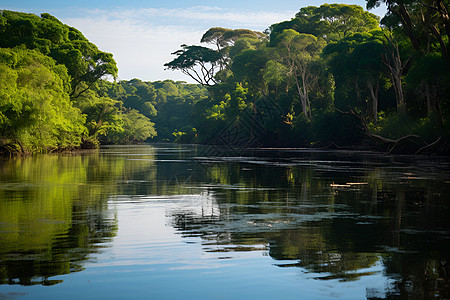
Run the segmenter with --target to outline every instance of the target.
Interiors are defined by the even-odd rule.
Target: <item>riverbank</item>
[[[349,146],[342,146],[332,143],[324,147],[273,147],[269,146],[253,147],[239,147],[227,145],[213,144],[190,144],[168,143],[157,142],[122,144],[123,145],[142,145],[146,144],[161,145],[165,144],[170,145],[197,145],[205,147],[209,146],[219,149],[236,149],[239,153],[248,150],[279,151],[331,151],[335,150],[361,152],[368,152],[393,155],[412,155],[435,156],[450,156],[450,145],[448,137],[443,137],[425,147],[422,143],[413,142],[415,138],[398,139],[397,143],[386,144],[374,143],[375,142]],[[78,147],[74,147],[59,149],[52,149],[48,151],[35,152],[5,151],[5,147],[0,147],[0,157],[9,157],[28,156],[36,154],[48,154],[71,153],[89,153],[95,151],[104,146],[115,146],[110,144],[106,145],[95,145],[85,145]]]

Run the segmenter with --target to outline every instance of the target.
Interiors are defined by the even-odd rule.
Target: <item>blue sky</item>
[[[187,77],[180,72],[164,70],[163,64],[169,61],[173,58],[170,53],[176,51],[181,44],[199,44],[202,34],[211,27],[240,28],[245,28],[262,31],[272,24],[282,21],[291,19],[300,8],[306,6],[319,6],[327,1],[311,0],[304,1],[284,0],[277,1],[255,0],[212,0],[208,1],[180,0],[153,1],[135,0],[122,1],[116,0],[86,0],[78,1],[56,0],[0,0],[0,9],[4,9],[39,14],[45,12],[52,14],[64,23],[77,28],[82,31],[85,36],[102,50],[113,54],[119,68],[119,79],[127,80],[137,78],[147,81],[152,81],[168,79],[190,81]],[[328,3],[337,3],[356,4],[365,8],[366,2],[362,0],[348,0]],[[380,8],[371,12],[381,16],[385,13],[385,8]]]

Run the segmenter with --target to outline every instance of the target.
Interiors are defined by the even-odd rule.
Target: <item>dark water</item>
[[[105,148],[91,153],[48,155],[0,161],[0,299],[335,299],[450,299],[450,162],[447,158],[393,157],[368,153],[288,150],[227,150],[201,146],[143,145]]]

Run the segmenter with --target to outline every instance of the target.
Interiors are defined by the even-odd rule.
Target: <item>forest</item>
[[[169,80],[148,82],[137,79],[117,80],[118,69],[112,54],[101,51],[78,30],[66,25],[47,13],[37,15],[0,10],[0,153],[9,155],[93,148],[103,144],[123,144],[155,141],[164,142],[213,144],[241,147],[297,147],[365,149],[406,154],[450,154],[449,98],[450,94],[450,56],[449,52],[450,22],[447,0],[402,1],[384,0],[367,0],[367,9],[376,7],[383,3],[387,6],[387,13],[382,19],[356,5],[332,4],[304,7],[290,20],[270,25],[263,33],[245,29],[211,28],[204,33],[198,45],[181,45],[173,54],[173,60],[164,64],[167,69],[183,73],[197,84]]]

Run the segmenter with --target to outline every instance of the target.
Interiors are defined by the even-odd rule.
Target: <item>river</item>
[[[109,146],[93,152],[41,155],[0,160],[0,299],[331,299],[450,299],[450,163],[448,158],[416,156],[391,156],[367,152],[306,150],[298,149],[237,149],[208,146],[151,144],[135,146]]]

